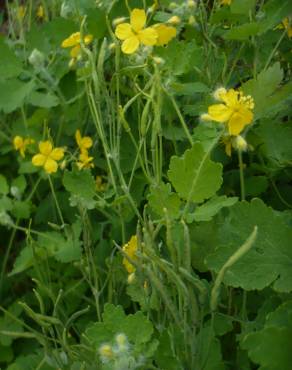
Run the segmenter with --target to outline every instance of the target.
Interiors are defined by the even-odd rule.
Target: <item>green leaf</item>
[[[258,370],[291,370],[292,356],[291,347],[292,349],[292,328],[268,327],[258,332],[249,334],[243,342],[242,347],[248,351],[250,359],[255,363],[261,365]]]
[[[180,83],[176,82],[171,84],[171,88],[174,94],[177,95],[182,95],[191,96],[196,93],[206,93],[210,91],[210,88],[206,85],[200,82]]]
[[[0,174],[0,194],[7,195],[9,191],[9,187],[6,179],[3,175]]]
[[[200,346],[198,350],[199,356],[198,360],[200,365],[199,364],[199,368],[203,368],[205,370],[224,370],[225,368],[221,352],[220,344],[219,340],[215,336],[212,327],[209,325],[202,329],[198,335],[198,342]]]
[[[103,316],[103,322],[98,322],[90,326],[86,331],[85,336],[96,349],[104,342],[113,342],[117,333],[124,333],[127,337],[130,343],[134,344],[134,346],[139,348],[143,344],[149,342],[153,333],[153,327],[150,321],[139,311],[133,315],[131,314],[126,316],[121,306],[117,306],[107,303],[105,306]]]
[[[14,200],[13,205],[11,212],[14,217],[22,219],[27,219],[30,217],[31,209],[31,202],[27,201]]]
[[[196,208],[194,214],[190,216],[197,222],[204,221],[210,221],[221,209],[225,207],[229,207],[233,205],[238,201],[238,197],[229,197],[229,198],[224,195],[225,196],[215,196],[202,205]]]
[[[253,176],[245,179],[245,192],[247,196],[257,196],[263,193],[267,190],[269,183],[268,185],[268,181],[267,177],[263,176]]]
[[[174,40],[165,48],[157,48],[156,54],[160,57],[165,61],[164,67],[173,75],[181,75],[185,73],[189,72],[193,70],[195,66],[200,66],[203,60],[202,53],[202,48],[197,45],[194,41],[189,42]]]
[[[34,257],[32,247],[28,245],[22,249],[20,253],[17,257],[14,263],[13,269],[12,270],[9,274],[9,276],[13,276],[14,275],[22,272],[33,266],[34,261]]]
[[[250,22],[252,23],[247,23],[233,28],[225,32],[224,37],[227,40],[247,40],[250,36],[254,36],[261,32],[261,25],[257,22]]]
[[[75,169],[71,172],[65,171],[63,182],[65,189],[71,193],[70,201],[71,206],[75,206],[79,204],[88,209],[93,209],[96,203],[93,199],[95,195],[95,187],[96,187],[94,179],[89,170],[80,170]]]
[[[171,159],[168,174],[169,179],[181,198],[195,202],[200,203],[213,196],[220,187],[222,183],[222,165],[211,161],[209,157],[209,152],[205,152],[201,144],[196,142],[191,149],[186,150],[182,157],[173,156]]]
[[[89,33],[93,35],[95,39],[101,39],[104,37],[107,30],[106,19],[106,14],[100,9],[91,9],[87,17],[87,19],[88,29]]]
[[[161,217],[165,217],[164,209],[166,209],[167,213],[169,217],[174,219],[178,217],[180,209],[181,202],[177,194],[171,191],[171,185],[169,184],[160,183],[159,185],[152,185],[150,188],[150,193],[148,196],[149,206],[155,213]]]
[[[254,108],[255,117],[257,118],[265,116],[265,114],[271,110],[271,105],[267,104],[267,100],[276,90],[281,82],[283,78],[283,72],[280,66],[279,61],[272,66],[265,70],[261,71],[258,75],[256,79],[252,79],[248,81],[242,85],[242,89],[246,95],[251,95],[255,102],[255,110]]]
[[[22,64],[20,60],[18,59],[14,53],[8,46],[5,42],[5,41],[1,36],[0,41],[0,79],[8,79],[14,77],[16,77],[21,73],[22,69]]]
[[[256,225],[258,226],[258,233],[257,238],[251,250],[232,266],[227,271],[224,278],[224,282],[228,285],[235,287],[240,287],[246,290],[263,289],[272,284],[273,289],[279,292],[288,292],[292,291],[292,252],[291,248],[292,232],[291,228],[269,207],[267,207],[260,199],[254,199],[250,203],[246,202],[238,203],[230,208],[230,214],[220,226],[219,230],[221,246],[216,249],[214,253],[207,258],[207,267],[218,272],[231,255],[235,252],[246,239]]]
[[[257,134],[259,142],[259,150],[265,157],[267,161],[280,167],[291,165],[292,161],[292,147],[291,143],[292,137],[292,127],[290,123],[282,123],[275,120],[265,120],[260,122],[260,125],[255,129],[255,133]]]
[[[58,105],[59,105],[59,99],[57,96],[50,93],[44,93],[36,91],[33,91],[28,97],[27,102],[32,105],[37,107],[48,108],[54,107]]]
[[[234,14],[242,14],[249,15],[249,12],[253,10],[255,6],[256,0],[233,0],[230,6],[231,13]]]
[[[9,113],[22,106],[26,97],[30,94],[34,86],[34,82],[32,81],[25,83],[15,79],[11,80],[0,81],[0,112],[2,109],[5,113]]]

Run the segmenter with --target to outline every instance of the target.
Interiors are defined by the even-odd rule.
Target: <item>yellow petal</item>
[[[234,90],[235,89],[231,89],[227,91],[224,93],[223,91],[220,95],[221,100],[229,107],[235,107],[238,103],[239,92]]]
[[[158,24],[153,27],[157,33],[158,37],[157,40],[156,45],[160,46],[168,44],[170,40],[176,36],[176,30],[174,27],[170,27],[163,24]]]
[[[91,138],[87,136],[86,136],[82,138],[82,145],[81,143],[82,148],[87,149],[89,149],[92,145],[93,143]]]
[[[50,158],[47,158],[46,163],[45,161],[44,167],[45,171],[49,174],[57,172],[58,166],[57,162],[54,160]]]
[[[135,35],[134,34],[132,31],[132,28],[130,24],[128,23],[122,23],[117,26],[115,30],[115,34],[119,40],[125,40]]]
[[[40,153],[46,156],[47,156],[51,153],[52,149],[52,143],[49,141],[41,141],[39,144],[39,149]]]
[[[135,52],[139,46],[139,41],[138,37],[134,36],[131,37],[125,40],[122,44],[122,49],[123,53],[127,54],[131,54]]]
[[[142,30],[146,23],[146,14],[144,10],[135,8],[131,13],[130,18],[130,23],[132,27],[132,29],[136,32],[140,32],[138,31]]]
[[[13,142],[15,150],[18,150],[23,147],[24,144],[23,139],[21,136],[15,136],[13,140]]]
[[[156,44],[158,36],[158,35],[155,29],[151,27],[142,30],[138,33],[138,37],[141,43],[147,46],[151,46]]]
[[[75,46],[80,43],[80,32],[76,32],[76,33],[71,34],[68,38],[63,41],[61,45],[63,48],[67,48]]]
[[[53,149],[49,157],[50,158],[54,160],[59,160],[63,158],[64,156],[64,149],[62,148],[57,148]]]
[[[32,164],[35,166],[43,166],[45,164],[47,157],[42,154],[37,154],[33,156],[32,160]]]
[[[239,112],[235,112],[231,117],[228,123],[229,134],[235,136],[239,135],[241,133],[245,126],[251,123],[253,119],[253,113],[250,111],[246,109],[241,109]]]
[[[216,104],[208,107],[208,114],[213,121],[220,122],[222,123],[228,121],[233,112],[233,111],[223,104]]]
[[[93,39],[93,35],[89,34],[87,35],[85,35],[84,38],[84,44],[87,45],[91,43]]]
[[[80,53],[81,47],[79,44],[75,46],[71,49],[70,54],[70,56],[73,58],[77,58],[77,57]]]

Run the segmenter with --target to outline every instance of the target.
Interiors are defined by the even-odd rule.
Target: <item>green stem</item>
[[[245,190],[244,175],[244,171],[242,157],[242,151],[240,150],[238,150],[239,169],[240,175],[240,184],[241,196],[241,200],[245,200]]]

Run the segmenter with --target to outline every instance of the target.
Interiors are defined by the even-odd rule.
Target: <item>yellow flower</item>
[[[88,136],[82,137],[79,129],[78,129],[75,134],[75,138],[78,146],[81,152],[86,151],[93,145],[92,139]]]
[[[17,17],[20,21],[21,20],[25,17],[26,13],[26,7],[22,5],[18,7],[17,10]]]
[[[288,37],[291,38],[292,36],[292,29],[291,22],[287,16],[286,18],[284,18],[282,22],[283,28],[285,28],[287,31]]]
[[[58,166],[58,165],[57,161],[62,159],[64,155],[64,149],[62,148],[54,148],[53,150],[53,144],[49,141],[41,141],[39,144],[39,153],[33,156],[32,161],[33,165],[36,166],[44,167],[44,170],[49,174],[57,172]]]
[[[114,357],[114,353],[112,347],[108,344],[104,344],[100,346],[99,351],[100,356],[105,359],[110,359]]]
[[[44,13],[44,9],[42,5],[39,5],[37,9],[36,15],[38,19],[42,20],[43,19],[45,14]]]
[[[214,94],[217,99],[223,103],[212,105],[208,107],[208,114],[204,114],[202,117],[203,120],[211,120],[216,122],[225,123],[228,129],[229,135],[236,136],[240,134],[244,127],[252,122],[253,118],[253,114],[251,110],[254,108],[254,102],[251,96],[244,96],[242,92],[236,91],[233,88],[227,91],[223,88],[219,88]]]
[[[73,58],[78,58],[76,57],[80,54],[81,48],[81,36],[80,32],[76,32],[76,33],[71,34],[68,38],[63,41],[61,45],[64,48],[71,48],[70,55]],[[90,34],[86,35],[85,34],[83,41],[85,45],[87,45],[91,43],[93,38],[94,37]]]
[[[122,45],[122,49],[123,53],[127,54],[131,54],[135,52],[138,48],[140,44],[151,46],[156,44],[158,36],[156,30],[152,27],[144,28],[146,21],[146,12],[142,9],[133,9],[130,15],[130,23],[124,23],[120,24],[116,27],[115,34],[117,38],[123,41]]]
[[[221,0],[220,3],[222,5],[231,5],[232,1],[233,0]]]
[[[35,140],[28,138],[23,139],[21,136],[15,136],[13,140],[14,148],[19,151],[21,156],[24,158],[25,156],[25,152],[27,148],[27,146],[35,142],[33,141]]]
[[[124,252],[131,260],[136,261],[137,259],[136,253],[138,245],[138,243],[137,236],[135,235],[133,236],[132,236],[129,242],[124,245],[122,249],[123,249]],[[131,274],[135,272],[136,268],[130,263],[126,257],[124,257],[123,260],[123,264],[129,274]]]
[[[174,27],[168,26],[164,24],[157,24],[153,26],[153,27],[157,33],[158,36],[156,44],[158,46],[162,46],[168,44],[176,35],[176,30]]]
[[[77,162],[77,166],[79,170],[86,168],[93,168],[94,166],[94,164],[92,162],[94,158],[93,157],[89,157],[88,151],[86,150],[82,150],[81,154],[79,156],[79,161]]]

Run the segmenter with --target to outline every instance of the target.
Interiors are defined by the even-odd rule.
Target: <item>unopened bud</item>
[[[192,15],[189,17],[188,24],[192,26],[196,24],[197,23],[195,17]]]
[[[242,136],[238,135],[238,137],[237,135],[233,141],[233,145],[236,150],[241,151],[245,151],[247,150],[247,146],[248,146],[246,141]]]
[[[126,18],[124,17],[118,17],[120,18],[115,18],[112,23],[114,27],[115,27],[120,24],[125,22]]]
[[[116,44],[114,43],[115,42],[111,43],[108,45],[108,49],[110,50],[114,50],[116,48]]]
[[[180,17],[176,16],[172,16],[172,17],[168,19],[167,23],[174,25],[178,25],[181,21]]]
[[[214,99],[220,101],[222,100],[222,95],[226,94],[226,92],[227,92],[225,88],[221,87],[217,89],[216,89],[213,94]]]
[[[69,68],[72,69],[75,67],[77,59],[76,61],[76,58],[71,58],[68,64]]]
[[[45,61],[45,57],[44,54],[37,49],[34,49],[31,53],[28,59],[30,64],[34,67],[37,68],[43,67]]]
[[[177,7],[178,5],[174,2],[172,2],[169,4],[169,8],[172,9],[178,8]]]
[[[110,360],[108,359],[111,359],[114,355],[113,350],[111,346],[107,344],[104,344],[100,346],[99,351],[100,356],[104,359]]]
[[[154,62],[158,65],[164,64],[165,61],[163,61],[165,60],[159,57],[153,57]]]
[[[197,5],[195,1],[193,0],[188,0],[187,5],[188,7],[193,9],[196,8]]]
[[[126,335],[123,333],[119,333],[121,334],[117,334],[115,338],[116,341],[119,349],[119,351],[123,352],[128,350],[128,341]]]
[[[210,115],[207,113],[205,113],[200,116],[200,117],[202,121],[211,121],[212,119]]]
[[[136,277],[134,272],[130,274],[129,273],[127,280],[128,284],[132,284],[135,280]]]

